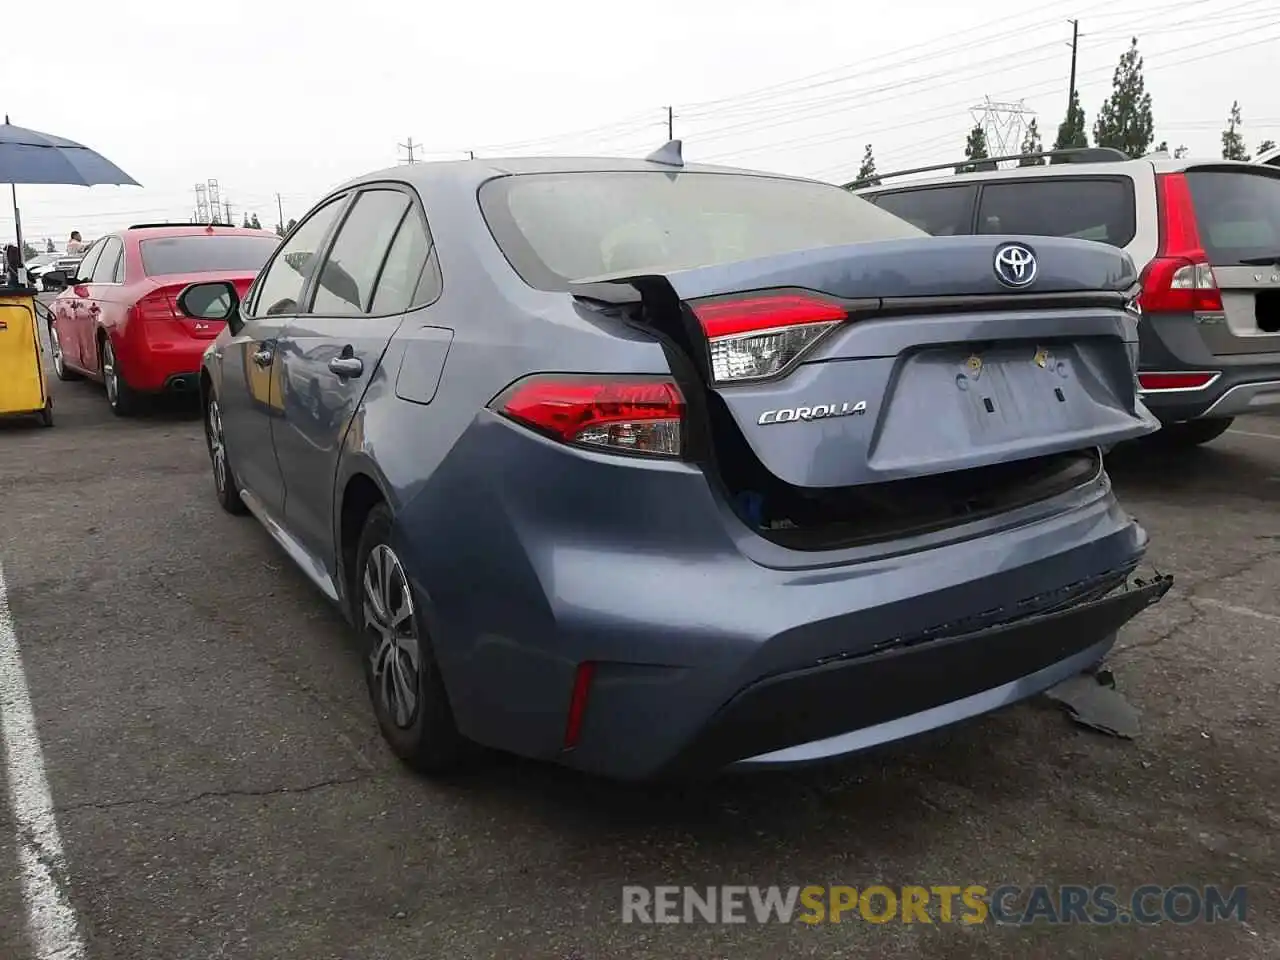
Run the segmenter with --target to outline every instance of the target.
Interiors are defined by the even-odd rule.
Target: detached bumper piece
[[[1148,580],[1133,579],[1097,598],[1088,598],[981,629],[945,637],[905,638],[886,648],[762,679],[743,689],[722,707],[688,748],[668,767],[667,775],[695,774],[736,764],[756,766],[802,762],[841,755],[953,723],[1032,696],[1096,662],[1110,647],[1118,630],[1144,609],[1160,600],[1172,585],[1173,577],[1160,575]],[[859,738],[856,732],[886,725],[877,735]]]

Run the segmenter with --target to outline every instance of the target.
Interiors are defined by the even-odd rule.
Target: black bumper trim
[[[894,647],[765,678],[749,685],[719,709],[697,737],[668,766],[664,774],[678,776],[708,772],[741,760],[816,741],[919,713],[1018,680],[1089,649],[1116,632],[1133,617],[1162,598],[1174,582],[1171,576],[1158,576],[1148,581],[1136,580],[1109,595],[973,632],[919,642],[901,642]]]

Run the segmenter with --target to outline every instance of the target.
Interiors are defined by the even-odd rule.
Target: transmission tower
[[[209,223],[209,206],[207,192],[207,187],[205,183],[195,183],[196,205],[195,222],[203,224]]]
[[[220,198],[218,181],[211,178],[208,182],[208,194],[211,217],[210,223],[217,224],[222,223],[222,204]]]
[[[1035,117],[1035,111],[1025,105],[1025,101],[1009,102],[992,100],[988,95],[982,103],[970,108],[970,112],[976,124],[982,128],[987,142],[989,152],[992,156],[1011,155],[1019,152],[1030,119]]]

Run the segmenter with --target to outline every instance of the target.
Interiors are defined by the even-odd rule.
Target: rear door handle
[[[363,363],[358,357],[334,357],[328,363],[328,367],[331,372],[343,379],[357,377],[363,373]]]
[[[253,362],[260,367],[266,367],[272,362],[273,354],[270,348],[264,348],[259,350],[252,355]]]

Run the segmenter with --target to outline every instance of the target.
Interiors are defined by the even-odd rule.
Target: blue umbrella
[[[11,125],[6,114],[4,124],[0,126],[0,182],[11,183],[18,246],[20,251],[23,245],[20,217],[17,205],[16,185],[52,184],[89,186],[105,184],[141,186],[137,182],[104,157],[79,143],[59,137]]]

